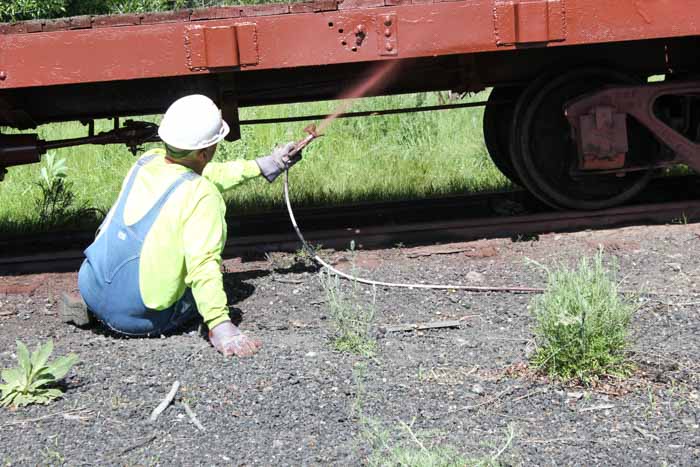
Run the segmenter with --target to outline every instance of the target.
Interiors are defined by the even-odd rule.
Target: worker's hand
[[[282,146],[276,147],[270,155],[256,159],[256,162],[260,168],[263,176],[270,182],[274,181],[280,174],[287,170],[302,158],[302,151],[294,152],[296,143],[290,142]]]
[[[229,321],[224,321],[209,331],[209,339],[214,348],[226,357],[234,355],[241,357],[245,357],[252,356],[261,348],[262,344],[259,340],[249,337],[244,334],[234,325]]]

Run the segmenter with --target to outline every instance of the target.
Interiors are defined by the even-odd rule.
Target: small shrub
[[[534,299],[531,306],[536,322],[537,347],[531,360],[551,376],[566,380],[575,379],[586,381],[604,375],[626,376],[632,368],[624,356],[628,343],[628,327],[634,311],[633,304],[620,296],[613,272],[608,272],[603,263],[603,254],[599,251],[592,260],[583,257],[576,270],[561,268],[554,270],[547,269],[548,285],[544,294]]]
[[[348,352],[366,356],[374,355],[376,348],[376,342],[371,333],[371,328],[375,315],[376,289],[373,290],[372,302],[366,305],[360,302],[360,285],[353,280],[348,294],[341,288],[339,277],[323,269],[320,274],[320,281],[326,295],[328,310],[335,328],[335,335],[333,339],[333,344],[336,349],[342,352]]]
[[[102,214],[99,210],[88,208],[84,206],[75,206],[75,194],[73,190],[73,183],[67,180],[67,169],[64,157],[58,160],[53,153],[48,153],[45,157],[45,165],[41,167],[39,180],[36,184],[40,190],[40,196],[35,200],[35,204],[40,226],[44,228],[61,227],[72,225],[76,225],[96,219],[97,214]]]
[[[45,404],[59,397],[63,394],[62,390],[55,386],[57,382],[64,377],[78,360],[77,356],[73,354],[59,358],[48,364],[48,359],[53,350],[53,343],[50,339],[46,344],[37,347],[35,351],[30,354],[26,346],[21,342],[17,340],[17,354],[19,367],[3,370],[1,374],[5,384],[0,384],[0,407],[16,406],[17,407],[32,404]]]

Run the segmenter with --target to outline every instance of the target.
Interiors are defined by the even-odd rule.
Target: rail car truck
[[[86,137],[44,142],[31,132],[0,135],[0,174],[9,166],[38,162],[47,149],[82,144],[124,143],[133,148],[155,137],[154,125],[120,118],[160,113],[179,96],[195,92],[208,95],[221,106],[233,139],[239,137],[239,107],[337,98],[345,88],[361,79],[377,61],[400,61],[400,72],[380,93],[387,94],[439,90],[465,92],[493,88],[484,113],[484,137],[492,159],[504,174],[549,205],[564,209],[597,209],[621,203],[639,193],[658,169],[679,163],[700,170],[700,3],[696,0],[316,0],[308,2],[185,10],[162,13],[89,16],[0,24],[0,127],[29,130],[45,123],[76,120],[86,123]],[[114,118],[115,129],[95,135],[93,121],[100,118]]]

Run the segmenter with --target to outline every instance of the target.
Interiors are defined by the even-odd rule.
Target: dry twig
[[[193,411],[187,403],[183,401],[178,402],[182,405],[185,411],[194,425],[201,431],[205,431],[204,427],[198,419]]]
[[[604,404],[600,405],[588,407],[583,408],[579,410],[579,413],[582,413],[596,411],[612,409],[616,407],[615,405],[611,404]]]
[[[120,452],[119,455],[123,455],[133,450],[137,449],[146,445],[153,441],[158,437],[155,433],[148,437],[127,447]]]
[[[63,416],[67,414],[84,411],[86,407],[80,407],[82,408],[68,410],[66,411],[54,413],[34,418],[19,420],[15,420],[4,424],[4,426],[8,426],[39,421],[50,418],[58,416]]]
[[[167,395],[158,406],[154,409],[149,418],[151,422],[155,421],[160,415],[172,402],[180,386],[180,382],[176,380],[173,384],[170,391]]]
[[[541,388],[540,388],[520,396],[513,399],[512,400],[511,402],[517,402],[526,399],[535,395],[541,394],[547,391],[546,390]]]
[[[297,284],[302,284],[305,282],[304,280],[288,279],[273,276],[272,279],[273,280],[277,282],[289,284],[294,284],[299,285]]]
[[[498,401],[500,398],[509,393],[512,392],[512,389],[507,389],[500,392],[494,396],[481,403],[473,405],[460,408],[451,412],[465,411],[469,411],[485,406],[490,405]]]
[[[394,325],[384,325],[380,326],[380,330],[387,333],[390,332],[399,332],[406,331],[423,330],[447,328],[453,328],[460,327],[463,322],[459,320],[448,320],[444,321],[438,321],[423,323],[413,323]]]
[[[645,438],[651,439],[655,441],[659,441],[660,439],[659,437],[637,426],[633,426],[633,429],[639,433]]]

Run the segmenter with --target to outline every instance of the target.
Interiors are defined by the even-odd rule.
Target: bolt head
[[[7,78],[7,75],[5,71],[0,71],[0,80],[4,80],[3,81]]]
[[[394,45],[389,42],[388,41],[385,45],[386,50],[388,51],[392,51],[394,47],[392,46]]]
[[[390,37],[391,35],[392,34],[390,29],[388,28],[386,29],[385,29],[384,33],[385,37]]]
[[[391,26],[392,22],[391,17],[389,16],[385,16],[384,19],[384,25],[388,27],[389,26]]]
[[[359,24],[358,26],[357,24],[356,31],[359,35],[360,34],[364,32],[365,32],[365,28],[363,24]]]

